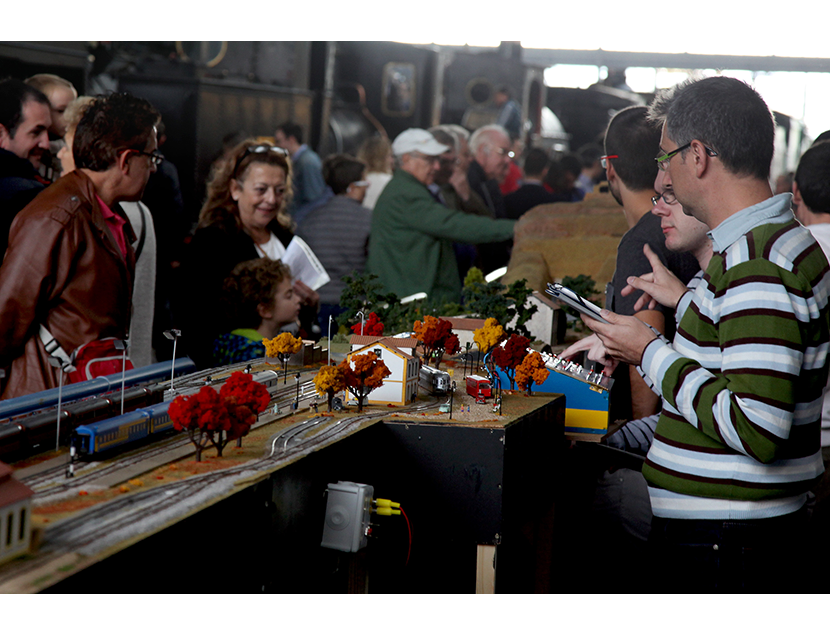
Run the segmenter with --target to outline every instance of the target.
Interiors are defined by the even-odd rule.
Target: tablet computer
[[[600,316],[601,309],[597,306],[568,288],[558,283],[548,283],[546,292],[556,300],[598,321],[608,324],[609,322]]]

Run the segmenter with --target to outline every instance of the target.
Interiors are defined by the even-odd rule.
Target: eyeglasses
[[[507,156],[511,159],[515,157],[515,153],[511,150],[504,148],[495,146],[491,146],[500,156]]]
[[[690,142],[678,148],[663,155],[656,157],[655,160],[657,163],[660,170],[665,171],[668,169],[671,159],[677,154],[687,149],[691,146],[692,142]],[[706,146],[703,146],[709,157],[714,157],[719,156],[717,152]]]
[[[602,156],[600,159],[601,166],[603,169],[607,169],[607,160],[619,158],[618,155],[605,155],[607,156]]]
[[[144,151],[136,150],[131,150],[131,151],[149,158],[151,163],[153,167],[158,167],[163,160],[164,157],[156,152],[150,153]]]
[[[290,155],[286,149],[277,146],[265,145],[259,145],[257,146],[248,146],[245,151],[236,162],[234,167],[233,174],[235,176],[242,161],[248,156],[252,154],[266,154],[271,152],[287,158]]]
[[[655,196],[654,195],[651,199],[654,207],[657,205],[661,199],[668,205],[672,205],[677,203],[677,199],[673,191],[674,190],[665,190],[662,194]]]
[[[422,153],[413,151],[413,152],[409,153],[414,157],[425,161],[429,163],[434,163],[432,162],[440,161],[440,157],[436,156],[431,156],[423,154]]]

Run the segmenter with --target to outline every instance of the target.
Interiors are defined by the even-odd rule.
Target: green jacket
[[[451,301],[459,301],[462,288],[452,244],[456,242],[475,244],[504,241],[512,238],[515,221],[476,216],[448,209],[434,199],[427,188],[410,174],[398,169],[379,197],[373,212],[367,271],[378,276],[385,289],[402,297],[423,291],[431,298],[441,298]]]

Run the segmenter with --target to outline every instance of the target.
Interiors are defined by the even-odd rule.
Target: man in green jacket
[[[439,166],[439,156],[450,148],[440,143],[426,130],[412,128],[401,133],[391,145],[398,164],[392,179],[383,190],[374,209],[366,270],[378,276],[385,289],[402,297],[425,291],[429,297],[458,302],[462,287],[452,243],[461,242],[476,244],[504,241],[512,238],[515,221],[475,216],[449,209],[436,200],[427,188]]]

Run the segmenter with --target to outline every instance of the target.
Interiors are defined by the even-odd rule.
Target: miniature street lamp
[[[171,364],[171,383],[170,390],[173,391],[173,384],[175,373],[175,368],[176,350],[177,340],[181,335],[181,331],[178,329],[170,329],[163,332],[163,335],[168,339],[173,341],[173,356]]]
[[[328,340],[327,344],[328,352],[328,365],[331,366],[331,328],[333,317],[330,313],[328,320]]]
[[[464,377],[468,376],[467,375],[467,364],[469,357],[470,359],[470,354],[469,354],[472,344],[473,343],[468,341],[466,344],[466,352],[464,356]]]
[[[121,394],[121,410],[120,414],[124,415],[124,401],[125,381],[126,359],[127,345],[124,340],[114,339],[113,343],[114,349],[122,351],[122,371]]]
[[[361,318],[361,333],[360,331],[361,337],[364,333],[364,315],[363,311],[358,311],[357,313]]]
[[[451,385],[450,400],[450,406],[449,417],[450,421],[452,419],[453,405],[453,401],[454,393],[456,389],[456,381],[452,381]]]
[[[300,386],[300,380],[301,374],[297,373],[295,376],[296,384],[296,398],[294,406],[294,410],[297,410],[299,406]]]
[[[62,387],[64,372],[64,363],[60,358],[50,355],[48,359],[50,365],[58,369],[59,373],[59,386],[57,412],[56,452],[59,449],[60,424],[62,407]],[[72,359],[66,361],[71,366]]]

